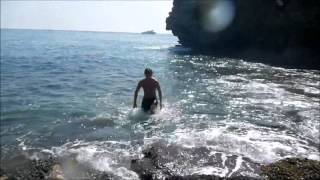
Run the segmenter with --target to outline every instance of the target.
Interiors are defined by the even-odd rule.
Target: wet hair
[[[152,75],[153,73],[152,69],[148,68],[147,67],[144,71],[144,74],[147,75]]]

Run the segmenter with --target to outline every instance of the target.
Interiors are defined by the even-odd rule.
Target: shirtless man
[[[156,79],[154,79],[152,75],[153,73],[151,69],[150,68],[146,68],[144,72],[146,78],[140,81],[137,86],[135,91],[134,98],[134,103],[133,108],[136,108],[137,106],[137,99],[138,93],[141,87],[143,88],[144,92],[144,96],[142,102],[142,107],[145,112],[149,111],[152,113],[154,113],[154,111],[158,103],[156,95],[156,90],[158,90],[159,97],[160,103],[160,110],[162,107],[162,94],[161,89],[159,83]]]

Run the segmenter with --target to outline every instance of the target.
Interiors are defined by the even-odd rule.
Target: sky
[[[129,0],[125,1],[121,0],[90,1],[60,1],[42,1],[38,0],[34,1],[25,0],[19,1],[1,0],[1,28],[12,28],[35,29],[66,30],[97,31],[120,32],[141,32],[152,29],[159,33],[171,33],[165,30],[165,20],[172,7],[172,0],[163,0],[159,1],[145,0]]]

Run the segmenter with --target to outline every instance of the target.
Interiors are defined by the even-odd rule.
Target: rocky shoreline
[[[163,164],[164,159],[159,152],[164,150],[157,147],[151,147],[144,151],[144,157],[141,159],[135,159],[131,161],[131,170],[137,173],[142,180],[158,179],[177,180],[243,180],[247,179],[251,180],[258,179],[266,179],[275,180],[282,179],[295,180],[302,179],[315,180],[320,179],[320,161],[298,158],[288,158],[266,165],[262,165],[259,167],[261,170],[260,177],[252,177],[239,175],[228,177],[221,177],[214,175],[209,175],[193,174],[184,176],[180,176],[176,174],[169,168]],[[3,165],[0,170],[0,180],[13,179],[28,179],[32,180],[43,179],[103,179],[121,179],[121,177],[116,177],[106,172],[95,170],[89,167],[85,167],[76,163],[75,160],[67,160],[50,157],[45,159],[33,160],[20,156],[19,158],[19,164],[12,164],[10,167]]]
[[[29,159],[22,155],[17,158],[13,159],[18,162],[10,164],[10,166],[6,166],[2,161],[1,163],[2,167],[0,169],[0,180],[35,180],[50,179],[54,180],[77,179],[113,179],[113,176],[105,172],[95,170],[89,167],[85,167],[76,163],[74,159],[70,159],[66,160],[63,158],[50,157],[42,159],[35,160],[33,159]]]

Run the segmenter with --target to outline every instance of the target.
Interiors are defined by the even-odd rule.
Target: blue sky
[[[152,1],[138,1],[134,0],[122,1],[44,1],[37,0],[39,1],[1,1],[1,28],[16,28],[39,29],[66,30],[104,31],[119,32],[140,32],[152,29],[160,33],[171,33],[165,30],[165,20],[172,7],[172,0]]]

